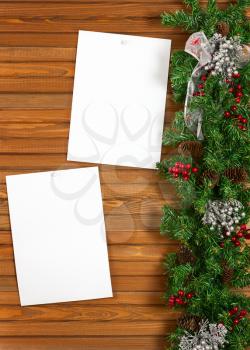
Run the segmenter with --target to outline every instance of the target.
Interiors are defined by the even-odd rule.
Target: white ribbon
[[[189,53],[198,60],[198,64],[196,66],[193,71],[190,79],[188,83],[184,109],[184,117],[187,127],[193,132],[197,134],[197,139],[202,140],[204,139],[201,128],[202,122],[202,110],[200,109],[193,110],[191,111],[189,107],[198,80],[200,78],[201,72],[203,68],[207,63],[211,61],[212,55],[212,49],[209,42],[207,38],[203,32],[196,32],[190,36],[186,43],[185,48],[185,52]]]

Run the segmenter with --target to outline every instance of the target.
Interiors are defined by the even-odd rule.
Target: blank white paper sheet
[[[67,160],[77,161],[155,169],[156,163],[160,161],[167,88],[168,73],[171,41],[166,39],[151,38],[127,35],[84,31],[80,31],[78,41],[70,128]]]
[[[8,197],[17,279],[21,305],[31,305],[112,297],[112,290],[109,267],[105,228],[98,167],[76,169],[6,176]]]

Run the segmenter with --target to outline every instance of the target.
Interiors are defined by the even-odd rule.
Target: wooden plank
[[[1,63],[0,68],[0,77],[11,78],[51,78],[55,77],[60,78],[74,78],[75,62],[38,62],[24,63],[25,62],[19,63]],[[54,52],[53,48],[46,51],[50,52],[51,49],[53,53]],[[0,49],[0,58],[2,53]]]
[[[10,47],[6,46],[7,47],[0,47],[0,62],[42,62],[44,65],[44,62],[67,62],[69,61],[74,63],[76,55],[76,48],[54,47],[17,47],[19,46],[14,47]]]
[[[94,166],[90,163],[78,162],[67,161],[64,154],[38,154],[34,155],[30,154],[0,154],[0,169],[6,171],[12,172],[13,171],[19,171],[19,174],[26,170],[38,171],[55,170],[84,167],[87,166]],[[124,182],[138,183],[142,178],[150,178],[154,179],[159,178],[158,172],[154,170],[141,169],[137,169],[130,167],[123,167],[108,165],[98,165],[102,176],[109,181],[113,180],[116,184],[119,178],[124,179],[123,183]],[[157,181],[149,181],[154,183]],[[128,177],[126,182],[126,177]],[[132,174],[131,176],[128,174]]]
[[[139,35],[148,36],[144,34],[149,32],[151,37],[157,37],[164,34],[167,37],[171,38],[177,35],[182,35],[182,30],[169,27],[165,27],[161,24],[160,13],[159,11],[157,14],[152,17],[143,17],[139,16],[131,17],[124,15],[119,18],[107,14],[101,17],[96,17],[94,12],[92,16],[85,16],[74,18],[64,18],[54,15],[50,17],[48,16],[43,17],[31,18],[24,16],[16,17],[16,16],[5,18],[0,16],[0,32],[3,33],[33,33],[43,33],[43,35],[49,33],[62,33],[68,35],[68,33],[77,35],[79,30],[83,30],[103,32],[108,32],[135,35]],[[164,11],[164,7],[162,7],[162,12]]]
[[[161,177],[158,171],[146,169],[139,169],[135,168],[104,165],[99,165],[99,167],[101,182],[112,185],[121,184],[144,184],[144,188],[151,184],[166,185],[167,183],[165,179]],[[6,176],[11,175],[24,174],[26,173],[44,171],[44,165],[47,170],[49,165],[41,163],[40,168],[24,168],[19,170],[0,170],[0,183],[1,185],[5,184],[6,180]],[[70,167],[72,169],[74,164],[76,168],[83,167],[83,163],[73,162],[66,162],[62,165],[66,169]],[[62,158],[61,154],[58,156],[54,157],[55,163]],[[49,157],[49,155],[39,155],[37,159],[44,159],[44,157]],[[9,159],[15,159],[15,155],[11,155]],[[139,190],[143,190],[142,185]],[[115,186],[113,191],[116,191]],[[63,168],[58,166],[59,169]],[[63,157],[65,161],[65,157],[63,156]],[[136,201],[136,198],[133,199]],[[1,160],[1,154],[0,157]],[[32,155],[29,156],[32,157]]]
[[[53,16],[52,19],[60,16],[60,18],[77,18],[82,17],[83,19],[95,16],[102,19],[104,16],[108,16],[117,18],[132,17],[158,17],[161,12],[167,9],[168,11],[173,12],[176,10],[186,8],[181,1],[168,1],[168,4],[163,0],[154,1],[154,2],[146,0],[142,2],[138,1],[99,1],[95,1],[91,6],[89,0],[82,0],[81,3],[61,1],[60,6],[56,3],[51,3],[44,1],[32,2],[32,6],[24,1],[21,3],[14,1],[10,3],[3,1],[0,4],[0,17],[9,18],[16,18],[25,16],[30,18],[33,17],[34,19],[47,16]]]
[[[122,261],[110,260],[110,267],[112,276],[162,276],[164,272],[163,265],[162,261],[157,262],[153,261],[142,261],[144,262],[136,261]],[[2,260],[2,258],[0,255],[0,262],[1,260],[0,269],[0,276],[16,276],[14,261],[12,260]]]
[[[46,78],[46,80],[43,78],[0,78],[0,92],[3,93],[17,92],[18,93],[65,93],[69,92],[72,93],[73,89],[73,78],[56,78],[50,77],[52,78]]]
[[[111,336],[109,337],[105,336],[93,337],[81,337],[83,336],[75,337],[30,337],[32,336],[24,337],[1,337],[0,342],[1,350],[73,350],[142,350],[156,350],[163,349],[165,344],[165,336],[149,336],[145,335],[141,337],[139,336],[130,337],[132,336],[118,337]]]
[[[167,203],[163,198],[159,198],[159,200],[153,199],[151,201],[149,197],[146,198],[141,195],[135,199],[134,198],[128,199],[124,198],[116,199],[109,199],[103,201],[105,215],[139,215],[152,214],[160,216],[162,213],[162,206]],[[6,199],[3,203],[0,207],[0,215],[5,215],[9,213]],[[175,204],[175,193],[172,194],[173,197],[171,201]],[[168,204],[170,202],[168,199]]]
[[[140,261],[145,262],[162,262],[164,258],[167,253],[174,252],[178,250],[178,245],[173,240],[173,244],[165,244],[153,246],[154,245],[129,245],[121,244],[109,245],[109,257],[110,261],[117,261],[136,262]],[[0,245],[0,260],[6,260],[13,259],[13,249],[12,245]],[[121,269],[125,272],[126,264],[124,264],[122,268],[121,266],[115,268],[122,270]],[[131,263],[128,267],[133,265]],[[150,267],[151,273],[152,271]],[[160,268],[160,266],[157,267]]]
[[[16,3],[20,2],[25,3],[33,3],[31,4],[37,3],[41,3],[41,0],[15,0]],[[78,2],[83,3],[87,3],[90,1],[88,0],[67,0],[67,3],[76,3]],[[175,4],[180,5],[183,3],[182,0],[169,0],[168,3],[169,4]],[[64,0],[46,0],[46,3],[63,3],[66,1]],[[223,4],[228,4],[228,0],[217,0],[219,6],[223,6]],[[137,3],[141,3],[143,4],[151,1],[149,0],[136,0]],[[202,6],[206,6],[208,0],[200,0],[200,2]],[[3,0],[4,4],[5,3],[13,2],[13,0]],[[136,1],[134,0],[126,0],[127,3],[133,3]],[[165,0],[155,0],[156,5],[159,1],[160,3]],[[108,2],[111,0],[100,0],[98,1],[104,2]],[[117,0],[118,3],[122,3],[124,1],[122,0]]]
[[[10,336],[14,337],[21,336],[25,336],[29,333],[29,336],[104,336],[139,336],[143,335],[152,336],[160,336],[170,332],[175,328],[176,322],[170,321],[167,322],[165,321],[137,321],[125,322],[127,321],[119,322],[107,322],[107,321],[91,323],[82,321],[51,322],[15,321],[2,321],[0,324],[0,336]]]
[[[0,46],[17,47],[52,47],[75,48],[77,44],[77,33],[63,33],[63,36],[60,32],[58,33],[49,33],[15,32],[2,32],[0,38]],[[182,34],[168,34],[166,28],[162,26],[159,26],[157,31],[152,32],[150,31],[144,32],[129,31],[126,27],[124,32],[121,32],[119,24],[116,31],[123,34],[138,35],[142,35],[148,37],[152,37],[167,38],[172,40],[172,49],[183,49],[183,48],[188,37],[188,34],[184,33]],[[83,23],[78,29],[87,29]],[[99,27],[95,27],[95,31],[99,31],[102,29]],[[106,28],[106,32],[116,32],[107,28]]]
[[[59,127],[55,126],[45,126],[40,128],[40,133],[43,133],[46,137],[46,128],[48,133],[49,138],[35,137],[33,136],[29,137],[29,134],[33,132],[35,133],[35,129],[29,125],[22,129],[20,129],[20,133],[22,133],[23,137],[2,137],[0,140],[0,153],[19,154],[26,154],[24,153],[33,154],[67,154],[68,144],[68,138],[57,137],[57,135],[63,133],[68,134],[68,127],[64,128]],[[163,147],[162,155],[168,154],[168,149]],[[57,134],[53,137],[53,130],[58,129]],[[23,136],[26,132],[26,137]],[[6,133],[12,133],[11,131]]]
[[[17,123],[11,122],[11,128],[9,123],[1,121],[1,116],[0,119],[0,131],[1,139],[7,141],[8,138],[15,139],[25,138],[33,139],[37,139],[37,138],[46,140],[46,142],[51,142],[50,138],[57,139],[65,139],[62,141],[68,140],[69,130],[69,122],[64,123],[54,122],[45,122],[39,123],[35,122],[35,123],[30,122],[23,124],[20,122]],[[171,123],[168,117],[168,125]],[[27,140],[22,140],[23,142]]]
[[[143,292],[147,292],[151,293],[160,292],[158,295],[163,293],[166,288],[166,278],[161,276],[112,276],[112,283],[113,289],[115,293],[125,292],[130,293]],[[17,295],[17,288],[16,277],[12,276],[0,276],[0,294],[4,293],[5,297],[5,301],[8,293],[15,293],[13,298],[15,302],[16,298],[15,295]],[[236,294],[238,292],[246,294],[248,296],[250,296],[250,288],[242,288],[244,289],[235,290]],[[100,300],[95,302],[104,305],[105,301]],[[127,297],[124,299],[128,301]],[[119,301],[117,300],[117,301],[119,305]]]
[[[141,205],[143,200],[145,200],[145,207],[150,205],[149,199],[151,198],[154,205],[158,204],[162,204],[161,200],[165,198],[165,193],[163,192],[165,183],[161,186],[157,183],[147,183],[149,184],[137,183],[139,184],[121,182],[112,184],[113,183],[105,183],[105,181],[102,185],[102,194],[104,201],[105,199],[109,200],[106,207],[111,209],[116,208],[123,205],[123,200],[130,200],[134,204],[138,200],[140,201],[139,205]],[[0,199],[7,199],[6,184],[3,184],[0,190]],[[168,189],[168,199],[171,199],[171,194],[175,195],[172,187]],[[124,208],[123,214],[125,215],[129,214],[129,211]],[[7,202],[2,203],[3,208],[7,206]],[[113,211],[113,215],[115,215],[115,211]],[[113,197],[115,193],[116,197]],[[132,203],[131,207],[134,205]],[[137,198],[133,197],[137,196]]]
[[[143,215],[134,215],[130,214],[126,215],[112,215],[110,214],[105,216],[105,222],[107,230],[116,232],[121,231],[131,232],[138,231],[149,231],[159,229],[161,219],[161,215],[154,215],[154,213]],[[6,231],[10,231],[10,224],[8,215],[2,215],[0,218],[0,230]]]
[[[165,284],[165,277],[157,276],[112,276],[112,284],[114,291],[119,292],[128,292],[132,291],[137,292],[135,291],[142,292],[163,292]],[[15,276],[0,276],[0,291],[10,292],[17,291],[17,284]]]
[[[62,3],[60,7],[55,4],[45,3],[41,3],[30,5],[25,3],[21,5],[17,3],[8,4],[0,4],[0,31],[10,31],[51,32],[74,32],[81,28],[84,21],[84,30],[91,30],[106,31],[111,29],[114,31],[135,30],[143,32],[150,30],[152,33],[161,26],[160,19],[160,14],[166,10],[169,12],[184,8],[183,4],[179,3],[171,3],[167,5],[162,2],[154,3],[146,3],[142,5],[135,2],[132,3],[111,1],[109,2],[101,2],[95,3],[93,7],[88,4],[68,4]],[[171,27],[164,30],[172,33],[181,32]]]
[[[67,304],[69,308],[73,305],[85,305],[83,306],[90,305],[88,306],[97,305],[161,305],[165,304],[163,297],[163,292],[152,292],[154,291],[142,292],[131,291],[125,292],[119,292],[113,291],[113,298],[99,299],[89,300],[74,302],[68,302]],[[17,291],[10,291],[6,292],[4,291],[0,291],[0,305],[20,305],[19,295]]]
[[[98,306],[71,305],[69,308],[67,304],[63,303],[62,304],[52,305],[46,305],[25,307],[9,305],[8,306],[0,305],[0,321],[47,321],[85,321],[90,323],[104,321],[152,321],[172,321],[182,314],[181,312],[170,310],[162,306],[146,306],[126,305],[120,306],[116,305],[110,306],[111,305],[106,306],[96,305]]]
[[[28,109],[2,109],[0,113],[0,123],[15,123],[19,123],[23,124],[30,123],[36,124],[35,123],[41,124],[39,123],[54,123],[61,124],[65,123],[69,125],[70,122],[71,108],[66,108],[64,109],[34,109],[36,110]]]
[[[107,231],[107,239],[109,244],[135,244],[148,245],[167,244],[171,241],[173,244],[173,240],[168,239],[168,237],[160,235],[158,231],[149,230],[151,231],[127,231],[129,232],[123,231]],[[5,245],[12,244],[12,239],[10,231],[0,231],[0,245],[7,244]]]
[[[140,202],[140,206],[142,199],[146,200],[145,207],[151,204],[148,200],[151,198],[154,205],[161,203],[162,199],[165,199],[165,194],[164,192],[166,183],[144,183],[146,184],[140,183],[135,184],[133,183],[126,183],[121,181],[120,183],[102,183],[102,194],[104,201],[105,199],[109,200],[106,206],[108,208],[115,208],[123,205],[123,200],[129,200],[135,203],[138,199]],[[1,186],[0,193],[0,199],[4,200],[7,199],[7,194],[6,185],[5,183]],[[168,194],[167,192],[168,199],[171,199],[171,195],[174,195],[173,187],[167,188]],[[130,214],[128,210],[124,209],[123,214],[125,215]],[[7,202],[2,203],[3,208],[7,206]],[[115,211],[113,211],[113,215],[115,215]],[[116,197],[113,197],[115,193]],[[137,196],[137,198],[133,197]]]
[[[38,108],[53,109],[70,108],[71,104],[72,96],[71,94],[37,94],[4,94],[3,98],[0,101],[0,108],[20,109],[21,108],[34,109]]]
[[[63,93],[57,94],[58,93],[49,94],[43,93],[11,94],[6,93],[0,101],[0,108],[7,109],[49,109],[54,110],[63,109],[67,109],[71,108],[71,104],[72,94]],[[176,104],[172,100],[171,94],[167,94],[167,102],[168,110],[173,111],[177,110]]]
[[[68,126],[70,122],[71,108],[66,108],[64,109],[34,109],[2,109],[0,115],[0,123],[1,125],[6,123],[10,124],[37,124],[68,124]],[[179,109],[183,107],[180,105],[171,105],[171,110],[169,110],[167,105],[165,125],[168,125],[172,119],[174,111]],[[171,92],[169,95],[171,96]]]
[[[146,184],[140,183],[136,184],[130,183],[121,183],[113,184],[102,182],[103,191],[102,193],[103,197],[104,211],[106,215],[112,216],[118,216],[127,215],[131,216],[136,215],[139,217],[143,218],[145,214],[152,215],[161,216],[163,204],[172,204],[176,207],[178,204],[178,200],[174,187],[169,187],[164,183],[144,183]],[[8,207],[6,186],[4,182],[0,191],[0,198],[2,201],[0,208],[0,215],[8,215],[9,212]]]

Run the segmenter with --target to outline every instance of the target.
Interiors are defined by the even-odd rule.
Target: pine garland
[[[164,132],[163,145],[176,147],[176,155],[159,163],[158,168],[163,177],[176,185],[176,190],[182,204],[181,209],[173,209],[166,205],[163,208],[163,215],[161,223],[161,234],[166,234],[182,243],[180,252],[168,255],[165,262],[168,278],[168,289],[164,295],[170,307],[181,308],[187,313],[170,336],[171,350],[184,349],[181,344],[185,344],[185,327],[191,328],[192,337],[197,335],[192,328],[198,318],[215,325],[224,325],[227,331],[225,344],[218,347],[233,350],[243,350],[250,345],[250,321],[246,314],[250,311],[250,299],[237,289],[250,286],[250,248],[247,243],[250,235],[246,224],[250,217],[249,203],[250,191],[245,184],[249,180],[250,162],[249,127],[244,130],[237,127],[233,118],[226,119],[223,111],[229,111],[235,103],[235,96],[230,93],[228,84],[219,76],[208,75],[204,87],[204,95],[195,96],[192,100],[192,108],[202,108],[203,117],[202,126],[204,140],[200,141],[202,148],[197,144],[197,136],[186,127],[183,111],[177,112],[171,128]],[[209,40],[220,29],[226,33],[228,38],[238,35],[242,44],[250,44],[250,24],[245,15],[246,7],[250,6],[250,0],[239,0],[229,4],[225,10],[219,9],[215,0],[209,0],[206,9],[201,8],[198,0],[183,0],[188,9],[160,15],[165,26],[181,27],[190,33],[203,31]],[[210,202],[217,201],[238,201],[244,206],[244,214],[229,237],[223,235],[223,229],[212,229],[202,220]],[[183,50],[172,53],[170,74],[174,99],[177,102],[184,102],[187,91],[187,84],[197,63],[196,59]],[[250,62],[239,70],[240,76],[234,81],[242,86],[243,95],[238,107],[241,114],[250,118],[249,96],[250,92]],[[176,175],[176,167],[187,171]]]

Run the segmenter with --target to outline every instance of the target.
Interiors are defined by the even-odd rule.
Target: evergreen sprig
[[[249,176],[250,166],[250,145],[249,130],[243,131],[236,127],[236,119],[224,119],[224,111],[230,110],[230,106],[235,103],[234,97],[228,90],[228,85],[218,76],[209,76],[204,87],[205,96],[193,97],[191,108],[202,108],[203,117],[202,130],[204,135],[203,148],[203,156],[199,161],[176,154],[172,157],[168,157],[158,164],[161,175],[167,180],[176,186],[181,205],[181,209],[174,209],[165,204],[163,208],[163,215],[161,223],[161,234],[166,234],[190,248],[195,259],[192,263],[184,262],[180,263],[177,253],[172,253],[167,256],[164,264],[167,272],[168,288],[164,296],[166,300],[175,295],[181,290],[185,293],[192,291],[193,296],[185,306],[186,313],[206,319],[213,323],[223,323],[228,330],[225,349],[234,350],[243,350],[250,345],[250,323],[247,317],[243,318],[237,325],[233,325],[233,320],[229,313],[230,309],[237,307],[250,311],[250,301],[238,288],[250,287],[250,248],[244,238],[239,238],[240,246],[235,246],[230,238],[222,240],[217,231],[211,231],[209,227],[203,224],[202,220],[208,201],[213,200],[229,200],[236,199],[243,204],[246,216],[240,224],[248,222],[250,217],[249,203],[250,191],[244,183],[236,182],[227,176],[228,169],[237,168],[244,168]],[[167,26],[179,27],[189,32],[203,31],[209,39],[215,33],[218,23],[223,22],[228,23],[230,30],[228,37],[239,35],[242,44],[250,43],[250,25],[244,13],[245,9],[250,6],[250,0],[239,0],[229,4],[226,9],[222,10],[218,7],[215,0],[209,0],[206,9],[201,7],[198,0],[184,0],[187,9],[161,15],[162,23]],[[194,58],[182,50],[172,53],[170,74],[174,100],[178,102],[184,102],[187,90],[187,83],[197,62]],[[163,141],[164,146],[177,147],[182,141],[196,141],[196,136],[186,126],[183,112],[179,111],[176,115],[171,127],[164,132]],[[250,116],[249,98],[250,94],[250,62],[240,70],[240,78],[238,82],[242,85],[244,94],[238,107],[237,113]],[[180,178],[174,179],[169,172],[169,168],[177,162],[195,164],[199,169],[197,176],[191,176],[188,182]],[[180,338],[184,333],[184,329],[178,327],[170,336],[171,350],[179,349]],[[201,174],[212,169],[217,175],[218,181],[215,185],[210,178],[202,178]],[[226,269],[230,276],[230,284],[225,282]],[[181,304],[176,308],[184,308]]]

